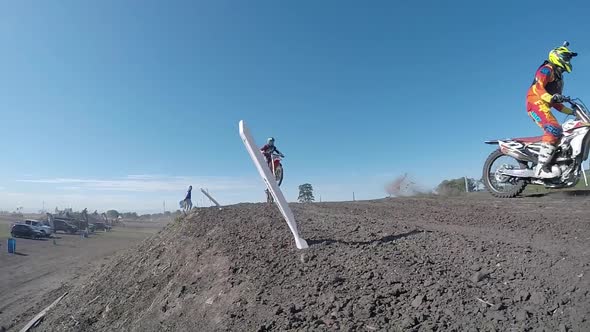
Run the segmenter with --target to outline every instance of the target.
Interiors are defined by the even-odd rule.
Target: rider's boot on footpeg
[[[537,165],[535,169],[535,176],[538,178],[543,178],[547,179],[557,177],[561,175],[561,171],[557,165],[553,165],[550,170],[547,169],[555,151],[556,147],[548,143],[543,142],[539,153]]]

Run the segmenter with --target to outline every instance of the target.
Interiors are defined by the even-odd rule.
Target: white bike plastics
[[[590,115],[584,105],[576,103],[574,109],[576,115],[576,119],[565,121],[562,126],[563,134],[559,146],[571,149],[571,160],[580,160],[579,170],[573,170],[581,172],[587,185],[587,180],[585,172],[583,169],[583,162],[588,159],[590,144]],[[529,153],[539,154],[531,148],[539,149],[540,142],[523,143],[513,139],[506,140],[486,141],[487,144],[498,144],[503,154],[525,162],[536,162],[536,158],[532,157]],[[534,171],[531,169],[510,169],[501,171],[502,174],[523,178],[532,178],[531,182],[537,184],[545,184],[534,178]],[[566,187],[575,185],[580,176],[578,175],[577,179],[565,186]],[[558,167],[555,162],[551,167]],[[556,161],[561,161],[557,157]]]
[[[583,155],[580,166],[583,176],[586,177],[583,167],[584,157],[587,157],[588,152],[582,151],[590,148],[587,135],[590,130],[586,122],[577,120],[567,120],[562,126],[564,133],[559,145],[567,147],[569,145],[572,150],[572,159],[576,159],[581,154]],[[498,145],[505,154],[513,157],[519,160],[530,161],[529,157],[521,150],[527,146],[535,146],[541,143],[536,142],[531,144],[525,144],[512,140],[498,140]],[[504,173],[511,176],[526,177],[534,177],[534,171],[531,169],[519,169],[515,170],[506,170]],[[552,167],[557,167],[555,163]]]
[[[308,248],[307,242],[302,238],[299,235],[296,222],[293,214],[284,196],[277,183],[275,178],[271,173],[270,169],[263,159],[263,157],[256,145],[244,121],[242,119],[239,123],[239,131],[243,142],[247,150],[259,173],[266,185],[289,227],[293,235],[297,249],[304,249]]]

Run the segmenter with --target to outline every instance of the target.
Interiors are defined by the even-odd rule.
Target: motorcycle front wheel
[[[503,154],[499,148],[490,154],[484,164],[483,171],[483,175],[482,179],[485,187],[493,196],[500,198],[512,198],[518,196],[525,188],[528,183],[524,180],[500,174],[498,171],[502,169],[521,169],[526,168],[526,164],[510,156]]]
[[[279,165],[275,170],[275,178],[277,182],[277,183],[279,187],[282,183],[283,179],[283,167]]]

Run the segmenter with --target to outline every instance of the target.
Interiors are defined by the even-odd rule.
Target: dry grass
[[[10,225],[8,224],[0,224],[0,239],[4,240],[10,237]]]

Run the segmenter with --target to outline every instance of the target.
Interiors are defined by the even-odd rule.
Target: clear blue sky
[[[352,190],[362,199],[384,197],[384,184],[407,171],[424,186],[434,186],[443,179],[465,175],[479,178],[483,161],[492,148],[481,143],[484,139],[541,134],[525,113],[524,98],[535,70],[550,50],[567,38],[581,55],[574,60],[574,72],[566,77],[566,94],[589,99],[590,61],[588,1],[570,1],[565,5],[540,1],[281,1],[13,1],[0,3],[0,151],[0,209],[29,208],[64,206],[144,211],[161,209],[162,200],[176,207],[188,184],[208,187],[224,203],[261,200],[263,187],[239,137],[237,123],[244,118],[261,145],[266,136],[276,136],[278,146],[286,155],[284,188],[290,201],[296,198],[298,185],[310,181],[324,200],[350,199]]]

